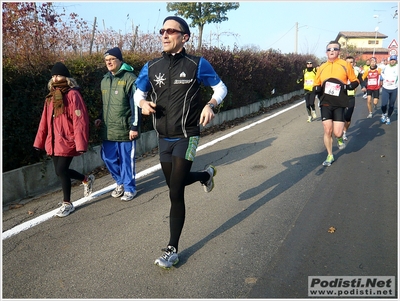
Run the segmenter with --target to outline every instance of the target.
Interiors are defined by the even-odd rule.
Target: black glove
[[[344,88],[344,90],[348,90],[346,91],[350,90],[354,90],[354,88],[350,85],[352,84],[348,84],[346,85],[345,83]]]
[[[349,83],[351,84],[344,85],[344,89],[347,90],[355,90],[358,86],[359,85],[358,81],[354,81],[354,82]]]
[[[323,93],[322,88],[321,86],[314,86],[314,91],[316,95],[316,96],[320,97]]]

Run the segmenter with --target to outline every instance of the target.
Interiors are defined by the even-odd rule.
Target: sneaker
[[[345,148],[346,146],[346,144],[344,142],[342,137],[338,138],[337,137],[338,148],[341,150]]]
[[[368,118],[372,118],[372,112],[370,112],[367,117]]]
[[[310,122],[312,121],[312,117],[310,116],[308,116],[307,122],[311,123]]]
[[[162,256],[155,260],[154,264],[159,266],[160,267],[165,269],[169,269],[174,265],[176,265],[179,261],[178,255],[176,251],[176,248],[172,246],[168,246],[167,248],[162,250],[162,251],[166,251],[165,252]]]
[[[318,118],[317,117],[316,112],[312,110],[311,112],[313,120],[314,119]]]
[[[214,182],[213,177],[216,175],[217,171],[215,167],[211,165],[209,165],[204,171],[208,173],[209,173],[210,177],[208,181],[207,182],[202,184],[204,187],[204,191],[207,192],[207,193],[212,191],[214,187]]]
[[[346,133],[347,132],[343,132],[343,133],[342,137],[344,141],[347,141],[348,139]]]
[[[325,166],[331,166],[331,165],[334,161],[334,159],[333,155],[328,155],[326,159],[323,163],[322,165]]]
[[[131,192],[125,191],[122,197],[121,198],[122,201],[129,201],[131,200],[136,196],[137,192],[138,191]]]
[[[84,191],[84,197],[85,197],[89,196],[92,192],[93,186],[95,179],[94,175],[89,175],[85,184],[83,181]]]
[[[390,125],[391,123],[390,119],[388,116],[386,119],[386,125]]]
[[[117,187],[112,191],[111,196],[115,198],[121,197],[124,193],[124,188],[122,183],[121,185],[117,185]]]
[[[382,114],[381,119],[380,118],[381,123],[386,123],[387,118],[386,114]]]
[[[59,217],[64,217],[68,215],[74,211],[75,209],[72,203],[65,202],[64,201],[62,205],[56,213],[55,215]]]

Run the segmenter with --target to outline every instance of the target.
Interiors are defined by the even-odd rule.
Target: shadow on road
[[[243,221],[268,202],[272,200],[281,194],[301,180],[308,174],[314,172],[316,176],[321,176],[327,168],[320,166],[325,157],[325,153],[316,153],[291,159],[282,163],[287,169],[269,178],[264,182],[256,187],[252,187],[238,196],[240,202],[250,199],[259,195],[273,187],[271,191],[264,195],[261,195],[259,199],[250,205],[242,211],[229,219],[219,227],[195,244],[180,252],[180,261],[176,268],[185,263],[189,257],[202,248],[203,246],[216,237],[222,234]],[[228,150],[220,151],[210,156],[214,157],[218,157],[222,160],[221,164],[232,163],[227,152],[234,152],[235,161],[240,160],[251,155],[247,151],[252,151],[253,154],[270,146],[272,142],[275,138],[271,138],[264,141],[249,145],[249,144],[238,145]]]

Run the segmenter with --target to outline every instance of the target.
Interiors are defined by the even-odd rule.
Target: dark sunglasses
[[[329,52],[327,51],[338,51],[341,49],[337,48],[329,48],[325,51]]]
[[[166,31],[168,35],[171,35],[175,33],[179,33],[184,34],[184,32],[174,29],[169,28],[167,29],[160,29],[159,32],[162,36]]]

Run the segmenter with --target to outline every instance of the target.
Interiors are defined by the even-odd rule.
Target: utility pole
[[[375,51],[377,40],[377,33],[379,29],[379,27],[376,27],[375,30],[375,37],[374,44],[373,55],[371,56],[375,57]]]
[[[298,26],[298,22],[296,22],[295,25],[295,52],[297,55],[298,51],[298,33],[299,29],[303,27],[307,27],[307,25],[304,25],[300,27]]]
[[[94,39],[96,24],[97,17],[95,17],[94,20],[92,35],[90,43],[89,55],[93,54],[92,53],[92,50]]]
[[[296,22],[295,25],[295,54],[297,54],[298,50],[298,22]]]

